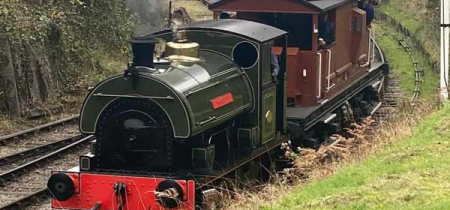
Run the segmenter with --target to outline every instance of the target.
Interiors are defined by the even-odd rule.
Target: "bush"
[[[107,74],[100,64],[99,58],[122,59],[128,54],[127,41],[130,37],[132,25],[126,6],[126,0],[66,0],[62,1],[50,0],[0,0],[0,42],[0,51],[7,52],[0,56],[0,60],[6,60],[10,63],[0,64],[0,80],[4,83],[10,83],[11,79],[5,78],[6,73],[14,72],[18,90],[18,97],[22,111],[28,107],[32,107],[36,103],[59,100],[62,96],[73,95],[84,95],[86,89],[94,80],[98,80],[97,75],[103,75]],[[8,85],[8,89],[5,85],[0,92],[10,93],[15,90]],[[1,106],[5,109],[10,107]],[[8,101],[10,97],[3,100]]]

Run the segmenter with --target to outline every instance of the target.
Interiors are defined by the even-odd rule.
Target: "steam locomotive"
[[[48,187],[53,197],[52,208],[77,209],[119,209],[123,210],[158,209],[191,209],[202,208],[202,202],[213,190],[209,184],[232,172],[244,169],[244,173],[255,173],[260,163],[284,142],[290,140],[293,144],[305,146],[317,146],[332,133],[338,132],[350,122],[374,113],[381,106],[380,97],[384,76],[388,69],[381,52],[374,41],[370,39],[370,29],[365,28],[365,13],[354,6],[357,2],[348,0],[328,1],[278,1],[264,0],[265,4],[248,4],[249,0],[224,0],[213,4],[211,8],[217,16],[221,11],[236,11],[238,20],[214,20],[192,23],[179,27],[177,31],[165,30],[131,40],[133,61],[123,74],[112,77],[98,84],[88,95],[81,110],[80,129],[82,133],[95,136],[90,153],[80,156],[79,167],[68,171],[54,171],[48,182]],[[336,25],[336,42],[325,46],[319,46],[317,27],[321,13],[329,13]],[[278,57],[280,73],[274,83],[271,72],[271,57],[274,53]],[[294,14],[286,9],[294,9],[299,14]]]

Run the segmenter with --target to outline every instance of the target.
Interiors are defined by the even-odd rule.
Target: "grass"
[[[412,129],[411,135],[399,137],[396,143],[387,145],[381,152],[363,161],[359,164],[343,168],[330,178],[325,180],[314,182],[298,188],[274,204],[266,205],[258,209],[385,209],[447,209],[450,204],[450,150],[450,113],[450,107],[448,103],[444,108],[428,117],[418,126]]]
[[[435,50],[439,48],[439,32],[438,23],[433,21],[433,17],[430,16],[433,14],[435,19],[439,19],[439,9],[431,10],[432,9],[427,10],[427,0],[411,0],[407,1],[401,0],[391,0],[389,1],[383,1],[379,9],[403,24],[407,28],[418,38],[423,45],[425,49],[431,56],[431,58],[427,58],[433,62],[439,61],[439,50]]]
[[[381,9],[383,11],[390,16],[399,21],[407,28],[411,31],[416,32],[421,29],[421,22],[418,15],[415,16],[404,12],[405,11],[399,12],[398,7],[400,7],[399,5],[391,4],[387,3],[389,4],[382,4]]]
[[[381,23],[377,23],[375,27],[377,34],[377,40],[380,46],[383,50],[387,58],[394,75],[401,81],[399,85],[402,90],[412,95],[415,84],[414,85],[415,78],[414,67],[409,55],[393,36],[395,36],[407,41],[409,46],[413,46],[412,42],[406,37],[399,33],[391,27],[386,24]],[[419,66],[426,72],[422,78],[423,82],[421,88],[421,98],[427,100],[434,99],[438,89],[439,76],[437,72],[433,71],[426,57],[417,51],[413,51],[414,58],[419,62]]]

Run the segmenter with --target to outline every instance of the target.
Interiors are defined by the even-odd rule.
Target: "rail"
[[[90,135],[75,142],[69,145],[59,149],[51,153],[34,160],[10,170],[2,173],[0,175],[0,185],[3,185],[13,178],[28,171],[29,170],[42,164],[61,154],[69,151],[89,142],[91,140],[93,140],[94,136]]]
[[[399,42],[399,43],[409,55],[411,61],[414,68],[415,84],[413,92],[413,95],[411,99],[412,102],[416,101],[419,97],[421,92],[422,80],[422,75],[424,75],[424,71],[419,66],[419,64],[415,58],[413,54],[413,52],[407,43],[402,39],[398,37],[394,36],[392,37]]]
[[[52,128],[56,126],[60,126],[69,123],[76,121],[79,119],[79,115],[63,119],[49,123],[32,128],[15,133],[7,135],[0,137],[0,145],[4,145],[7,143],[16,139],[20,139],[32,134],[39,132],[43,130],[47,130]]]
[[[29,157],[35,156],[54,149],[62,147],[81,139],[84,136],[80,134],[75,136],[74,136],[50,143],[37,147],[33,148],[20,152],[7,156],[0,158],[0,166],[9,165],[10,165],[17,161],[22,160]]]
[[[22,210],[31,203],[37,200],[45,199],[49,197],[49,192],[46,187],[41,189],[31,194],[19,199],[14,202],[10,203],[0,207],[0,210]]]
[[[27,163],[15,168],[0,175],[0,184],[5,185],[9,181],[14,179],[20,176],[34,168],[39,168],[44,164],[53,160],[61,155],[77,149],[82,146],[94,139],[93,135],[77,140],[75,142],[70,144],[51,153]],[[35,202],[40,201],[49,197],[50,197],[50,192],[44,187],[38,187],[33,190],[27,195],[0,207],[0,210],[21,210]]]
[[[414,48],[419,52],[423,53],[426,57],[431,57],[429,53],[425,49],[423,45],[420,40],[416,38],[412,32],[401,23],[385,13],[381,12],[382,11],[377,11],[377,19],[385,22],[395,28],[399,32],[405,36],[410,38]],[[412,64],[414,68],[414,77],[415,77],[414,81],[415,85],[414,86],[413,95],[411,99],[412,102],[416,101],[419,97],[421,93],[421,89],[423,81],[422,82],[422,77],[424,74],[424,69],[420,68],[418,63],[413,54],[413,51],[406,41],[398,37],[394,36],[393,37],[404,49],[409,55]],[[435,71],[437,68],[436,62],[429,60],[429,64]]]

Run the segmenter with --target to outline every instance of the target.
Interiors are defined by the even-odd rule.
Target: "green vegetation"
[[[415,78],[414,67],[409,55],[394,37],[400,38],[406,41],[409,46],[414,46],[409,39],[395,30],[391,27],[384,23],[380,23],[375,26],[377,34],[377,39],[378,43],[383,50],[393,73],[400,81],[399,85],[401,89],[409,94],[412,94],[414,89],[415,83],[414,84]],[[419,63],[419,67],[423,69],[425,73],[422,78],[421,95],[421,99],[433,99],[437,92],[439,79],[439,76],[437,72],[433,71],[426,57],[421,54],[420,52],[414,51],[413,56]]]
[[[432,56],[428,59],[434,63],[436,63],[439,59],[439,50],[435,50],[439,48],[439,0],[411,0],[407,1],[401,0],[389,0],[387,1],[382,1],[381,7],[379,9],[403,24],[407,28],[417,37],[424,46],[425,50]]]
[[[328,179],[306,185],[295,190],[276,204],[264,207],[263,209],[393,209],[448,209],[450,192],[450,132],[448,128],[450,124],[450,106],[448,105],[425,119],[422,124],[414,128],[411,135],[400,138],[397,143],[386,145],[382,152],[356,165],[344,168]]]
[[[17,100],[11,97],[16,95],[12,80],[17,84],[19,108],[21,112],[41,107],[47,108],[53,103],[78,100],[86,94],[86,89],[105,77],[115,73],[126,65],[128,54],[128,46],[127,41],[131,35],[132,23],[125,0],[66,0],[62,1],[46,0],[33,1],[17,0],[0,0],[0,92],[9,94],[0,95],[0,111],[9,114],[13,106],[8,102]],[[11,72],[15,73],[15,78],[8,77]],[[118,62],[125,64],[119,66]]]

